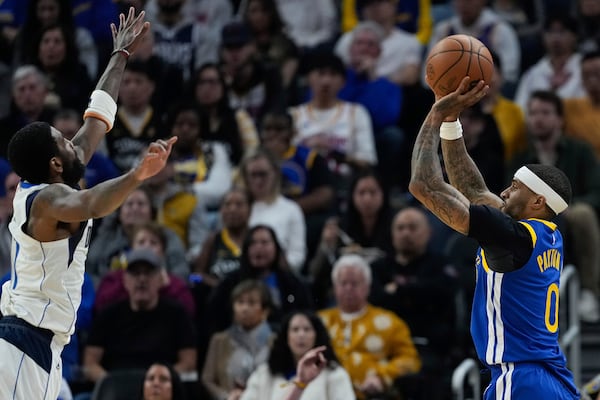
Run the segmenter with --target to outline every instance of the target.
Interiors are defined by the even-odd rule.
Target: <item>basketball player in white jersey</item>
[[[77,310],[80,304],[85,261],[88,249],[92,219],[102,217],[114,211],[143,180],[159,172],[164,166],[174,141],[152,143],[135,168],[120,177],[107,181],[88,190],[77,190],[77,184],[83,175],[85,167],[105,133],[111,129],[117,107],[115,102],[124,68],[129,54],[135,50],[141,37],[150,29],[143,12],[136,17],[132,7],[127,16],[120,15],[118,28],[112,23],[114,49],[108,65],[91,97],[84,116],[85,122],[72,141],[64,139],[60,132],[46,123],[34,122],[15,133],[8,146],[8,157],[13,169],[21,178],[14,200],[14,215],[9,227],[13,237],[11,253],[11,279],[3,287],[0,308],[3,317],[0,322],[0,399],[17,399],[56,400],[61,386],[61,352],[74,330]]]

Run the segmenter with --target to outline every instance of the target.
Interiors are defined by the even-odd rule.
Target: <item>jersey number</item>
[[[547,293],[545,315],[545,321],[546,327],[549,332],[553,333],[557,332],[558,328],[558,320],[559,298],[559,288],[557,284],[553,283],[548,288]],[[554,312],[552,315],[552,321],[551,318],[552,308],[554,308]]]

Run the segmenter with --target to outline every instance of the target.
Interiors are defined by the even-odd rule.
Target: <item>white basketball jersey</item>
[[[45,184],[34,185],[22,181],[17,189],[13,203],[14,213],[9,228],[12,235],[11,260],[11,280],[3,284],[0,308],[3,315],[14,315],[37,327],[49,329],[59,336],[63,336],[66,344],[74,331],[77,311],[80,304],[85,265],[91,232],[92,220],[82,222],[78,231],[70,237],[52,242],[40,242],[34,239],[23,231],[27,223],[33,200],[39,191],[49,185]]]

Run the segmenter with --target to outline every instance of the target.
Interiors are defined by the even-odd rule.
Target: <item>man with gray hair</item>
[[[48,86],[47,79],[43,73],[36,67],[32,65],[24,65],[17,68],[13,74],[12,79],[12,102],[10,111],[7,116],[0,120],[0,156],[6,158],[8,143],[14,133],[26,125],[34,121],[52,122],[56,110],[46,104],[46,97],[48,93]]]
[[[348,254],[339,258],[334,265],[332,271],[332,278],[337,306],[320,312],[319,314],[330,334],[333,348],[351,378],[359,399],[376,395],[388,395],[398,389],[394,383],[397,378],[419,372],[422,363],[411,338],[410,330],[406,323],[392,312],[370,305],[367,300],[371,282],[371,270],[364,258],[355,254]]]

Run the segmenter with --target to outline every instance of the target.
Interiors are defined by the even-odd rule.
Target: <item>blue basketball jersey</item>
[[[472,313],[471,332],[478,356],[486,365],[495,365],[511,362],[548,362],[566,364],[565,358],[558,344],[558,319],[560,274],[563,266],[563,242],[562,237],[555,224],[544,220],[530,219],[520,221],[532,235],[533,251],[525,266],[512,272],[502,273],[490,269],[483,249],[479,248],[476,261],[477,278]]]

